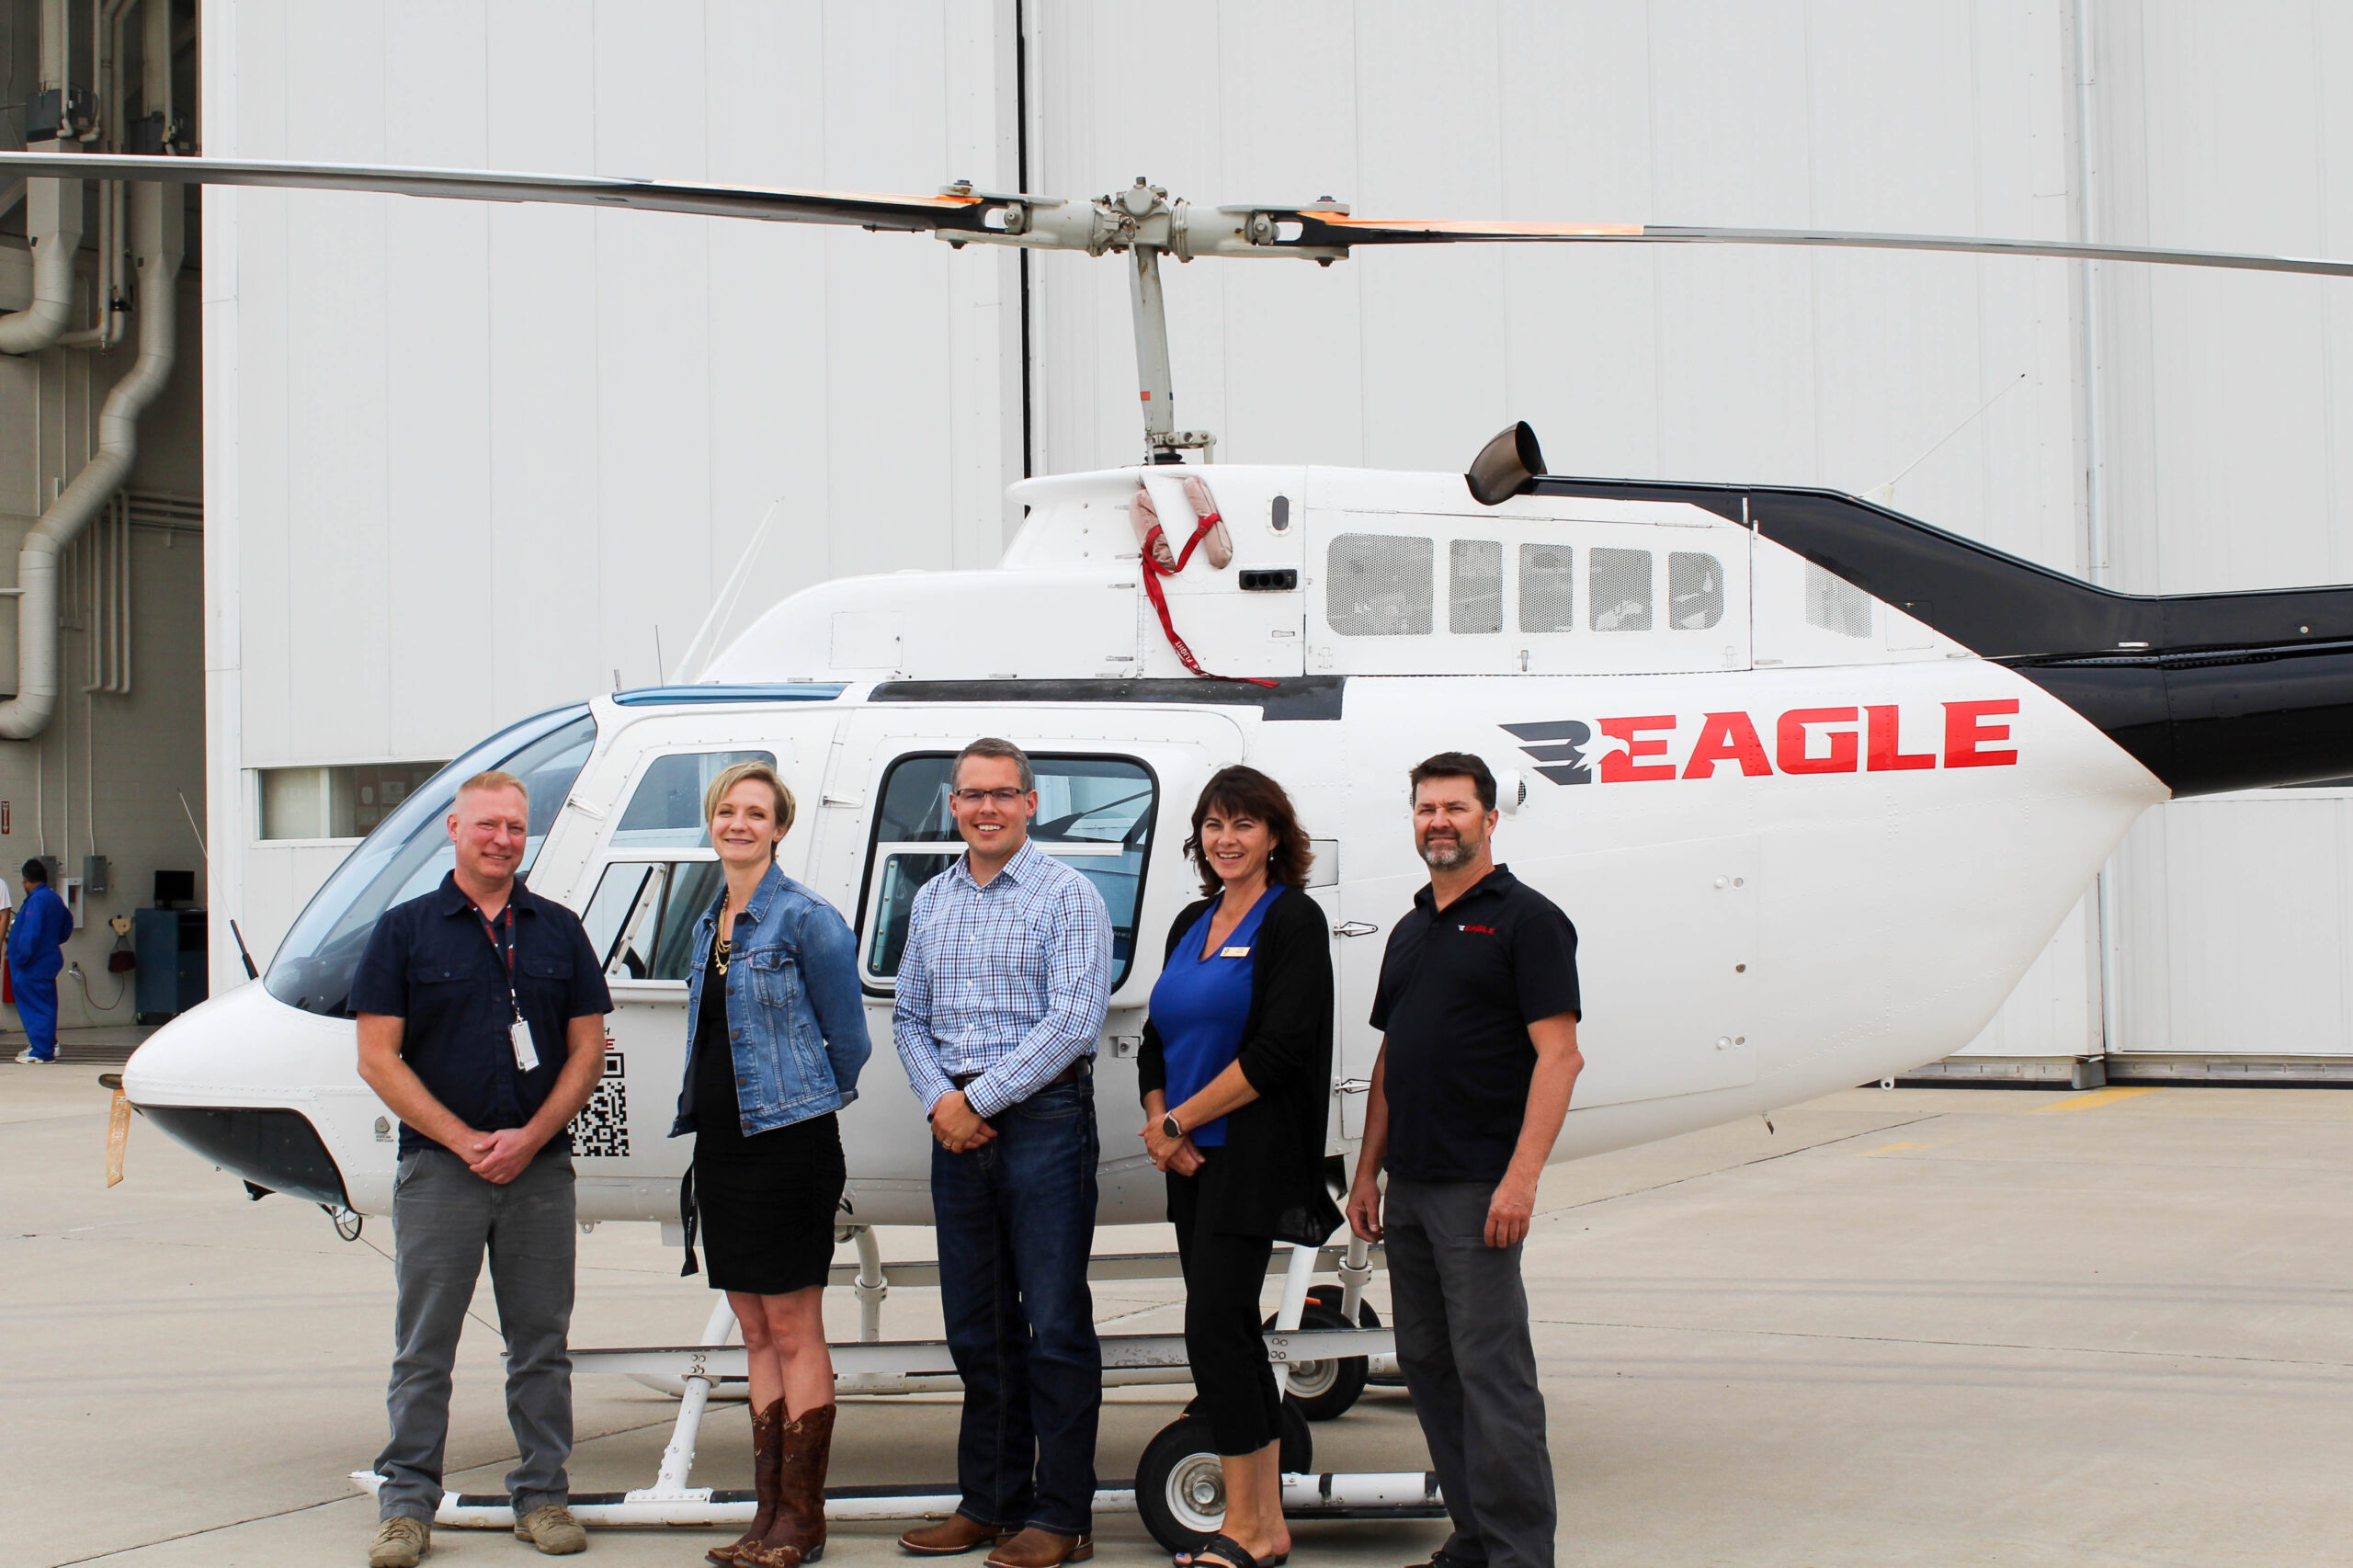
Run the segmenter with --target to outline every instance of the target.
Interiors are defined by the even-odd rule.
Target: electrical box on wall
[[[82,880],[85,892],[92,895],[105,894],[108,890],[108,859],[106,856],[91,855],[84,857],[82,864]]]
[[[70,876],[55,885],[72,918],[72,929],[78,931],[84,926],[83,878]]]

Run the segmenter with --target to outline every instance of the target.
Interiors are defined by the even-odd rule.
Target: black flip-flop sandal
[[[1271,1555],[1264,1559],[1255,1558],[1229,1537],[1221,1532],[1207,1539],[1193,1550],[1180,1568],[1213,1568],[1213,1564],[1222,1564],[1229,1568],[1282,1568],[1288,1562],[1289,1552]],[[1204,1556],[1213,1557],[1213,1562],[1204,1562]]]

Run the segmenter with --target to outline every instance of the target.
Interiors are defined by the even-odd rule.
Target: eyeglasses
[[[969,807],[975,807],[985,801],[990,801],[1001,807],[1009,807],[1021,800],[1027,791],[1015,788],[1000,788],[992,790],[961,789],[950,791],[954,800]]]

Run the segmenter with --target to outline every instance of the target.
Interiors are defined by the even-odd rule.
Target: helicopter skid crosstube
[[[1426,1471],[1284,1474],[1284,1515],[1299,1521],[1354,1521],[1439,1519],[1448,1517],[1433,1476]],[[571,1494],[567,1506],[584,1527],[738,1527],[750,1521],[757,1505],[753,1492],[738,1489],[689,1488],[673,1494],[650,1489],[624,1493]],[[830,1523],[943,1519],[954,1512],[961,1500],[949,1482],[919,1486],[829,1488],[825,1510]],[[433,1522],[443,1528],[510,1529],[514,1522],[511,1506],[504,1495],[445,1493]],[[1092,1508],[1097,1515],[1133,1514],[1139,1510],[1132,1484],[1098,1489]],[[358,1471],[350,1476],[356,1486],[372,1494],[381,1481],[374,1472]]]

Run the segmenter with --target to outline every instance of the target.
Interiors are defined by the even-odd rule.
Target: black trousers
[[[1231,1457],[1256,1453],[1280,1435],[1281,1404],[1263,1337],[1260,1301],[1274,1244],[1270,1238],[1222,1233],[1207,1226],[1199,1211],[1199,1176],[1166,1176],[1169,1217],[1175,1227],[1187,1290],[1184,1332],[1200,1411],[1209,1419],[1218,1453]],[[1203,1151],[1209,1162],[1221,1157],[1221,1149]]]

